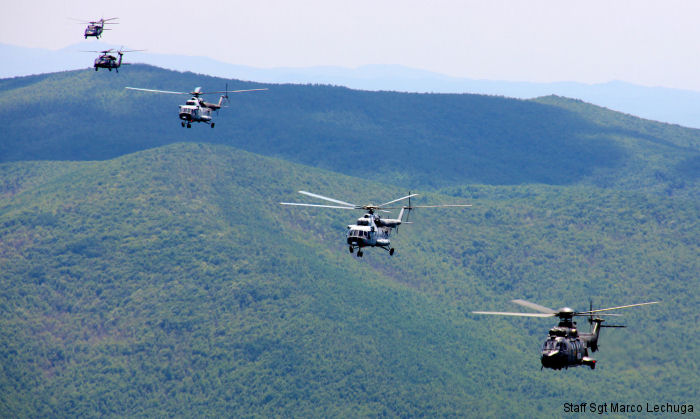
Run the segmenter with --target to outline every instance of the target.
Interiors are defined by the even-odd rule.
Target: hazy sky
[[[352,67],[368,64],[398,64],[459,77],[537,82],[574,81],[592,83],[620,80],[646,85],[700,90],[700,2],[691,0],[579,0],[462,0],[458,1],[306,0],[195,1],[109,0],[28,1],[4,0],[0,20],[0,43],[55,49],[82,42],[88,46],[92,40],[83,40],[83,26],[67,18],[92,19],[118,16],[121,22],[103,36],[103,41],[157,53],[207,56],[224,62],[259,67],[301,67],[321,65]]]

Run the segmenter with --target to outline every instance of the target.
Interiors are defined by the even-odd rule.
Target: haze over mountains
[[[355,91],[343,87],[260,84],[134,65],[116,73],[82,70],[0,80],[0,117],[8,121],[0,138],[0,319],[0,417],[148,416],[431,416],[516,417],[562,416],[565,403],[699,404],[700,375],[693,354],[700,343],[697,280],[700,269],[700,130],[638,119],[579,101],[553,96],[526,101],[489,96]],[[613,321],[629,328],[603,330],[597,370],[540,371],[539,348],[553,322],[539,319],[479,318],[471,310],[509,311],[513,298],[522,298],[550,307],[605,307],[660,299],[661,304],[627,311]],[[300,188],[355,203],[385,202],[409,191],[421,193],[415,203],[470,202],[472,209],[414,211],[412,222],[391,238],[397,254],[369,250],[361,260],[349,254],[344,241],[345,226],[363,213],[281,207],[279,201],[300,201]],[[176,112],[184,97],[125,91],[125,86],[187,91],[197,86],[220,89],[227,82],[231,88],[270,87],[269,91],[234,95],[211,127],[181,128]]]
[[[441,74],[395,65],[369,65],[353,69],[332,66],[300,68],[257,68],[220,62],[206,57],[155,54],[146,52],[127,55],[126,61],[150,64],[169,69],[193,72],[218,77],[274,83],[329,84],[365,90],[389,90],[405,92],[466,93],[494,95],[527,99],[541,96],[556,95],[578,99],[615,110],[648,119],[700,128],[700,92],[659,87],[640,86],[622,81],[613,81],[597,84],[588,84],[572,82],[534,83],[511,81],[479,80],[446,76]],[[0,44],[0,77],[11,77],[84,68],[91,65],[93,57],[81,50],[102,50],[121,46],[98,41],[76,44],[57,51]]]

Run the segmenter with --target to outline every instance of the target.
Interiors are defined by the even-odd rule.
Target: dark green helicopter
[[[496,312],[473,311],[474,314],[484,314],[531,317],[559,317],[560,323],[550,330],[547,340],[544,342],[541,353],[541,362],[543,368],[559,369],[585,365],[594,370],[597,361],[590,357],[588,349],[594,352],[598,350],[598,340],[601,327],[626,327],[618,325],[601,325],[605,321],[596,315],[602,312],[632,307],[654,304],[659,302],[650,302],[600,309],[592,309],[592,302],[589,311],[577,312],[567,307],[555,310],[523,300],[516,299],[511,302],[540,312],[538,313]],[[572,319],[577,316],[587,317],[592,328],[590,333],[579,333],[576,323]],[[616,314],[604,314],[610,316],[619,316]]]

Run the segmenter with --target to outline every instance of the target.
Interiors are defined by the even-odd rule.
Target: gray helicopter
[[[341,205],[310,204],[281,202],[282,205],[328,208],[352,210],[364,210],[368,212],[354,224],[347,226],[346,241],[349,246],[349,252],[353,253],[357,248],[357,257],[363,257],[363,247],[377,247],[388,251],[392,256],[396,250],[390,245],[390,234],[392,229],[399,227],[402,223],[407,224],[411,209],[420,208],[463,207],[470,207],[470,204],[421,205],[411,205],[410,199],[419,194],[412,194],[378,205],[358,205],[312,193],[304,191],[298,191],[302,194]],[[399,209],[398,219],[384,218],[374,212],[388,212],[395,209]],[[390,205],[408,199],[408,206],[391,207]],[[404,213],[407,217],[404,222]]]
[[[249,89],[228,91],[227,86],[225,91],[202,92],[200,87],[196,87],[194,91],[190,92],[179,92],[140,88],[126,87],[126,89],[146,92],[172,94],[185,95],[193,96],[183,105],[179,105],[179,117],[181,121],[181,126],[191,128],[191,122],[200,122],[210,124],[211,128],[214,128],[215,124],[212,120],[211,110],[218,111],[228,99],[228,93],[236,93],[268,90],[267,88]],[[205,102],[200,96],[209,94],[222,94],[219,99],[218,103],[213,103]]]
[[[474,311],[471,313],[478,314],[532,317],[558,317],[560,321],[558,325],[550,330],[547,339],[544,343],[541,352],[541,360],[542,368],[559,369],[585,365],[595,370],[596,360],[590,357],[588,349],[594,352],[598,350],[598,342],[600,329],[604,327],[626,327],[618,325],[601,325],[605,321],[598,316],[599,313],[626,308],[654,304],[659,302],[648,302],[594,310],[591,302],[589,311],[577,312],[570,308],[566,307],[555,310],[523,300],[517,299],[512,302],[539,312],[538,313],[504,312]],[[572,319],[577,316],[587,317],[592,328],[590,333],[579,333],[576,323]],[[616,314],[604,314],[608,316],[619,316]]]

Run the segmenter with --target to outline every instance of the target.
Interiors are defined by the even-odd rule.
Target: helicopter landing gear
[[[185,122],[181,122],[181,125],[184,129],[185,125]]]
[[[212,122],[211,124],[211,128],[214,128],[215,124],[215,123]]]
[[[352,254],[354,250],[355,249],[351,246],[349,246],[349,252]]]
[[[191,128],[191,123],[187,123],[187,128]]]
[[[98,71],[98,67],[95,67],[95,71]]]
[[[392,247],[389,251],[390,256],[392,256],[394,253],[395,249],[393,248]]]
[[[357,256],[359,258],[363,256],[363,252],[359,250],[358,249]]]

